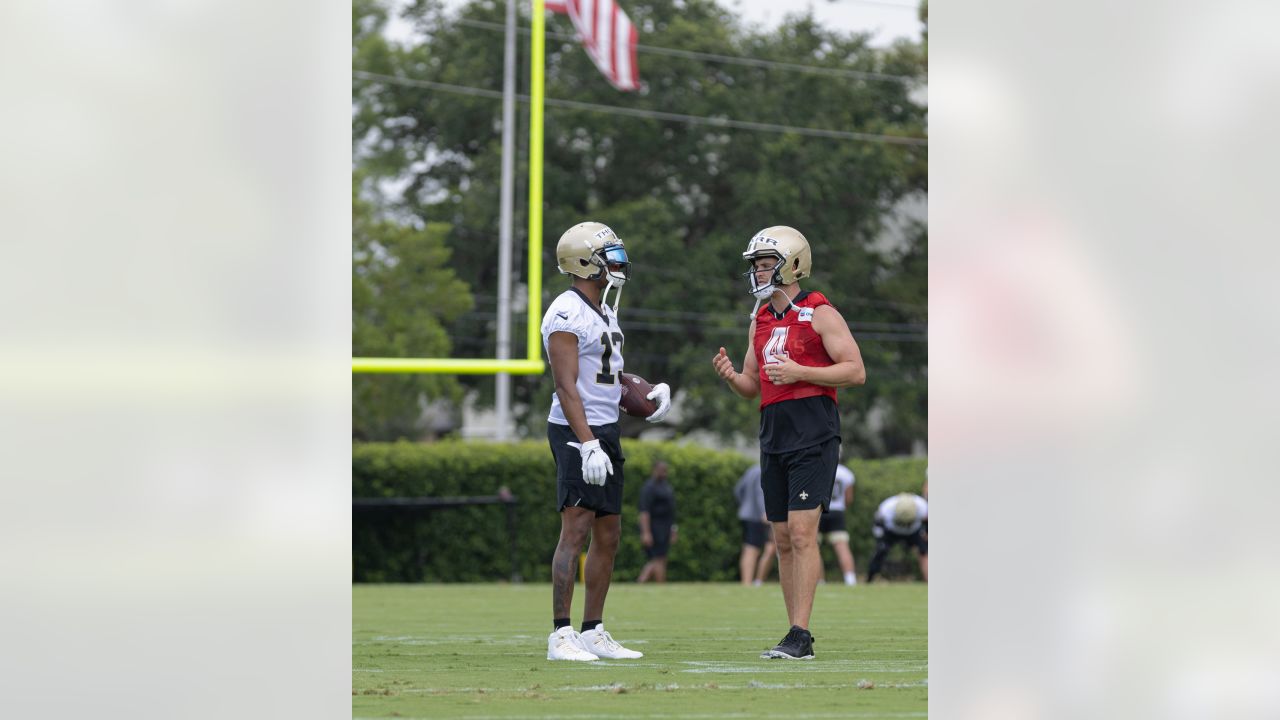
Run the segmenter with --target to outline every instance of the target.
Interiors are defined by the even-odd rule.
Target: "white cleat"
[[[586,650],[581,636],[570,626],[564,626],[551,633],[548,639],[548,647],[547,660],[554,660],[592,661],[599,660],[598,656]]]
[[[596,628],[583,633],[579,636],[583,642],[586,650],[595,656],[608,659],[635,659],[643,657],[643,653],[625,648],[614,640],[601,623]]]

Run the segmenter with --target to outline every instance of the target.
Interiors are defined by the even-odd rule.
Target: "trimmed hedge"
[[[518,499],[518,568],[525,581],[547,582],[550,578],[550,561],[559,534],[559,517],[555,510],[555,469],[547,443],[531,441],[508,444],[454,440],[434,443],[358,443],[353,446],[353,498],[492,495],[505,485]],[[615,565],[615,579],[633,579],[645,562],[636,519],[639,490],[658,458],[670,464],[669,478],[675,489],[680,533],[670,555],[668,576],[671,581],[736,580],[741,534],[732,488],[752,461],[738,453],[667,442],[624,440],[625,476],[622,538]],[[441,509],[425,512],[360,512],[353,515],[353,579],[358,582],[461,582],[506,579],[511,570],[504,506],[497,505]],[[901,491],[919,492],[926,462],[921,459],[850,461],[857,479],[853,506],[847,516],[853,552],[862,573],[873,546],[869,525],[875,506],[884,498]],[[824,562],[829,577],[838,578],[838,569],[829,548],[824,546]]]

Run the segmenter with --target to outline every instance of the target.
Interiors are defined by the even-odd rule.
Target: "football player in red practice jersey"
[[[820,293],[801,290],[798,281],[811,275],[812,258],[808,242],[800,232],[788,226],[773,226],[755,233],[742,257],[751,265],[746,275],[758,312],[753,311],[742,373],[737,373],[723,346],[713,358],[714,368],[735,393],[745,398],[760,396],[761,483],[766,499],[766,516],[773,526],[778,555],[780,582],[791,628],[780,644],[762,654],[762,658],[811,659],[814,655],[809,624],[816,586],[821,572],[817,527],[828,502],[840,453],[841,439],[835,389],[864,384],[866,376],[860,352],[842,315]]]

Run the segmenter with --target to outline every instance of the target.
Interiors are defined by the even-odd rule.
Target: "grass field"
[[[775,644],[788,630],[777,584],[752,589],[730,584],[671,584],[663,586],[616,583],[609,593],[605,626],[618,641],[646,655],[635,661],[553,662],[544,659],[549,630],[550,585],[357,585],[353,587],[352,709],[355,717],[625,718],[895,718],[927,716],[927,586],[915,583],[848,587],[830,584],[818,587],[813,624],[816,659],[809,661],[760,660],[760,651]],[[574,623],[581,622],[582,585],[574,597]]]

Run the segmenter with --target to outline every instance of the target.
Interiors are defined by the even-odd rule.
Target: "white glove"
[[[605,451],[601,448],[599,439],[594,439],[584,443],[569,442],[568,445],[579,450],[582,458],[582,473],[584,481],[589,484],[601,486],[605,485],[607,475],[613,474],[613,466]]]
[[[653,414],[644,419],[648,422],[655,423],[659,422],[664,418],[671,408],[670,389],[666,383],[660,383],[654,386],[652,391],[646,397],[651,400],[657,400],[659,404],[658,407]]]

